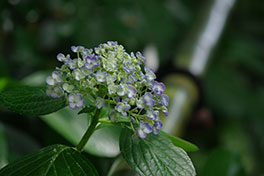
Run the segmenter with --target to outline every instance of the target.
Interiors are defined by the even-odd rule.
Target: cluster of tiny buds
[[[96,106],[99,110],[108,104],[114,108],[109,114],[109,119],[114,122],[118,113],[121,117],[130,120],[131,129],[136,130],[139,137],[144,138],[150,133],[158,134],[163,125],[159,117],[159,113],[163,113],[166,117],[168,113],[167,107],[169,102],[169,97],[163,93],[165,89],[165,85],[161,82],[156,81],[156,76],[152,69],[145,66],[145,58],[140,52],[128,54],[123,47],[116,42],[110,41],[92,49],[87,49],[81,46],[72,46],[71,50],[76,53],[76,57],[72,59],[70,55],[58,54],[56,59],[64,64],[60,67],[57,67],[55,71],[51,75],[46,78],[47,87],[46,94],[54,98],[58,98],[63,96],[67,97],[70,108],[75,109],[85,107],[86,97],[94,97]]]

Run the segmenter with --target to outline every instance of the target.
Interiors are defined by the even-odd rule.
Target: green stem
[[[92,135],[95,130],[96,125],[98,124],[99,116],[99,115],[101,111],[101,109],[97,109],[90,125],[80,141],[76,148],[78,151],[82,152],[91,135]]]

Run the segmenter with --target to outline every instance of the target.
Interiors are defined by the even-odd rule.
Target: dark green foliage
[[[51,113],[56,111],[66,106],[66,102],[65,98],[57,98],[55,99],[50,97],[46,95],[44,87],[36,87],[22,86],[18,86],[20,87],[13,88],[9,90],[4,91],[0,93],[0,101],[12,111],[15,112],[22,114],[31,115],[43,115]]]
[[[233,153],[227,150],[218,148],[218,149],[215,150],[210,154],[208,159],[203,169],[201,176],[231,176],[229,175],[236,176],[244,176],[243,167],[238,157]],[[218,172],[215,171],[217,170]]]
[[[160,131],[160,135],[162,135],[170,139],[174,146],[175,145],[176,147],[180,147],[181,148],[187,152],[193,152],[199,150],[199,148],[195,145],[178,137],[174,136],[173,136],[162,131]]]
[[[34,175],[43,176],[73,176],[71,175],[78,176],[97,176],[98,174],[96,170],[93,165],[89,161],[89,160],[74,149],[70,147],[62,145],[56,144],[57,145],[52,145],[44,148],[36,152],[26,156],[21,159],[16,161],[0,170],[0,176],[7,176]]]
[[[174,175],[181,176],[191,176],[196,175],[195,170],[188,156],[183,149],[178,147],[174,146],[168,138],[162,135],[149,134],[146,139],[142,139],[132,135],[135,134],[131,130],[123,129],[121,133],[120,140],[120,149],[124,158],[132,168],[136,170],[140,175],[145,176],[155,176],[159,175],[166,176],[170,176]]]

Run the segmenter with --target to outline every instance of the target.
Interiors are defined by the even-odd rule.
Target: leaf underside
[[[8,165],[1,170],[0,171],[0,176],[98,176],[97,172],[93,165],[91,164],[87,158],[86,158],[79,152],[70,147],[62,145],[56,144],[57,145],[52,145],[44,148],[34,153],[28,155],[19,160],[16,161]]]
[[[51,113],[56,111],[66,106],[66,102],[65,98],[52,98],[46,95],[45,89],[46,88],[42,87],[18,86],[20,87],[13,88],[9,90],[0,93],[0,101],[12,111],[17,113],[29,115],[43,115]]]
[[[160,135],[149,134],[146,139],[141,139],[133,135],[132,131],[127,129],[123,129],[121,133],[120,140],[120,148],[123,156],[129,165],[139,173],[139,175],[146,176],[155,176],[159,175],[166,176],[192,176],[196,175],[195,170],[192,163],[190,159],[184,150],[178,147],[174,146],[168,138],[164,136]]]

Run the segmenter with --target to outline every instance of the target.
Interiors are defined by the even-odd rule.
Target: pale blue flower
[[[153,107],[155,103],[155,99],[154,101],[153,96],[150,92],[146,92],[144,96],[144,100],[146,105],[149,107]]]
[[[153,132],[156,136],[158,134],[160,129],[162,128],[163,124],[161,121],[162,120],[158,120],[154,123],[153,128]]]
[[[161,97],[161,104],[167,107],[169,103],[169,98],[166,94],[162,94]]]
[[[72,74],[74,78],[78,81],[85,78],[86,75],[79,69],[74,69],[76,70],[73,70]]]
[[[51,86],[53,86],[58,83],[61,83],[63,81],[60,73],[56,71],[54,71],[53,73],[52,71],[52,76],[48,76],[46,79],[46,83]]]
[[[74,87],[74,86],[67,83],[64,83],[62,87],[66,92],[71,93],[73,91]]]
[[[71,50],[76,53],[79,52],[81,52],[84,48],[85,47],[79,46],[71,46]]]
[[[130,98],[135,97],[137,92],[136,88],[134,86],[128,85],[127,90],[127,97]]]
[[[70,95],[69,93],[68,99],[70,108],[75,109],[79,108],[83,106],[84,106],[84,101],[82,95],[79,93],[71,93]]]
[[[139,123],[139,127],[137,133],[138,131],[138,136],[141,138],[146,138],[147,134],[150,134],[152,131],[152,129],[150,125],[146,122],[140,121]]]
[[[87,56],[85,60],[86,60],[85,66],[87,69],[91,69],[99,66],[100,64],[99,58],[97,56],[93,55],[89,56]]]
[[[108,85],[111,84],[113,84],[116,80],[117,76],[116,78],[116,74],[108,74],[106,78],[106,81]]]
[[[61,62],[67,61],[66,60],[66,56],[65,58],[64,54],[60,53],[57,55],[57,60]]]
[[[123,84],[121,84],[117,86],[117,94],[120,96],[124,96],[126,94],[127,90],[127,86]]]
[[[119,112],[124,116],[127,116],[127,112],[130,108],[131,106],[129,104],[122,102],[118,102],[116,106],[115,105],[115,109]]]
[[[154,120],[154,121],[158,119],[159,111],[155,111],[152,109],[150,109],[146,111],[146,115],[150,120]]]
[[[151,81],[157,78],[156,77],[156,76],[153,70],[147,67],[144,68],[145,72],[145,75],[147,79],[147,80]]]
[[[87,76],[92,74],[90,73],[93,73],[93,70],[91,69],[87,69],[86,67],[81,67],[80,69],[83,73],[85,75]]]
[[[107,73],[105,72],[103,72],[100,70],[96,72],[95,76],[97,80],[97,81],[101,83],[106,81],[106,79]]]
[[[164,92],[165,88],[165,86],[162,82],[154,81],[153,80],[151,87],[151,88],[156,94],[160,95]]]
[[[48,76],[46,79],[47,86],[48,85],[53,86],[57,83],[56,82],[52,77],[53,76]]]
[[[116,85],[113,83],[112,83],[108,85],[108,93],[111,95],[117,92],[117,85]]]

